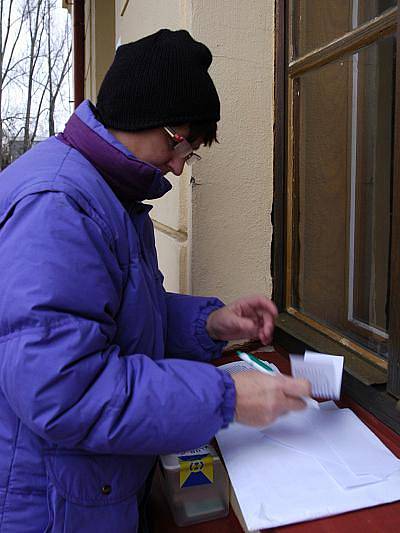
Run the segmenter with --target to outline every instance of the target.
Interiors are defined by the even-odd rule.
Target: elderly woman
[[[0,176],[0,530],[5,533],[138,531],[140,496],[158,455],[201,446],[235,418],[246,424],[264,425],[288,410],[305,407],[300,397],[309,393],[308,383],[282,376],[275,378],[252,372],[238,374],[234,379],[206,362],[220,355],[225,340],[256,336],[266,343],[271,339],[276,311],[273,303],[263,296],[245,297],[225,307],[219,299],[167,293],[163,287],[163,278],[158,268],[149,206],[141,201],[161,197],[172,187],[164,176],[168,171],[180,176],[185,163],[196,158],[195,150],[201,145],[211,145],[216,138],[216,124],[219,119],[219,99],[208,71],[212,58],[209,49],[184,31],[163,31],[120,47],[100,89],[96,108],[86,100],[70,118],[63,133],[44,142],[21,157]]]

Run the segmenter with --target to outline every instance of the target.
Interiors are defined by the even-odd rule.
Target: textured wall
[[[152,33],[161,28],[178,29],[186,27],[187,11],[187,5],[191,0],[128,0],[116,0],[116,8],[117,30],[123,37],[122,42],[127,42],[136,40],[144,36]]]
[[[214,54],[212,74],[221,98],[222,118],[219,129],[221,144],[211,150],[194,172],[197,184],[193,189],[192,264],[192,289],[194,293],[214,293],[228,301],[242,294],[260,291],[270,295],[271,289],[270,266],[270,247],[272,232],[270,216],[272,206],[273,114],[274,1],[270,0],[235,1],[231,0],[192,0],[192,30],[195,37],[208,43]]]
[[[109,66],[113,59],[115,50],[115,12],[113,1],[105,2],[102,0],[85,0],[85,97],[90,99],[95,102],[100,85]]]

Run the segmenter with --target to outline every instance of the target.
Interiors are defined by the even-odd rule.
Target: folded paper
[[[267,428],[252,428],[236,423],[218,433],[217,438],[237,500],[247,527],[250,531],[314,519],[390,502],[400,499],[400,462],[364,424],[349,409],[338,409],[333,402],[323,402],[320,410],[310,409],[285,415]]]

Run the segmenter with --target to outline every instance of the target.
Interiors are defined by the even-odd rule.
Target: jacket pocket
[[[121,533],[132,533],[136,531],[138,518],[136,494],[144,482],[153,462],[153,458],[145,457],[141,460],[127,456],[103,455],[89,455],[68,453],[46,454],[45,459],[48,483],[47,488],[47,496],[49,516],[49,523],[45,533],[75,533],[93,531],[100,533],[114,531]]]

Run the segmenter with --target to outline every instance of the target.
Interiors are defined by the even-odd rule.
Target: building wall
[[[219,126],[220,145],[201,149],[202,161],[178,178],[168,175],[174,186],[173,190],[155,203],[151,213],[155,224],[160,266],[165,275],[165,285],[168,290],[198,294],[215,294],[227,302],[243,294],[255,292],[271,294],[270,253],[272,230],[270,219],[272,204],[274,10],[274,0],[115,0],[115,43],[121,44],[138,39],[161,28],[188,29],[194,38],[206,43],[215,57],[210,71],[220,95],[222,108],[222,119]],[[87,92],[93,95],[93,87],[88,83],[93,74],[88,77]],[[92,6],[95,0],[88,1]]]
[[[200,163],[196,183],[193,190],[192,243],[192,285],[194,293],[215,293],[227,301],[244,294],[256,292],[271,294],[270,253],[272,230],[270,214],[272,206],[273,182],[273,134],[274,0],[200,0],[192,2],[192,32],[196,38],[207,43],[213,51],[214,58],[212,74],[221,98],[222,116],[220,128],[220,145]]]
[[[113,59],[115,50],[115,11],[114,0],[85,0],[85,97],[90,99],[95,102],[98,90],[106,72]]]

